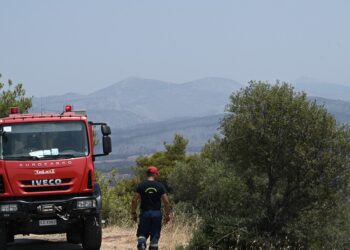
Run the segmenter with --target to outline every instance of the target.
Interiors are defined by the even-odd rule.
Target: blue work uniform
[[[159,241],[162,223],[161,202],[161,196],[166,193],[166,189],[163,184],[157,181],[146,180],[138,185],[135,191],[140,194],[141,200],[139,222],[137,233],[138,241],[138,249],[146,249],[146,242],[149,236],[150,238],[150,243],[149,250],[158,250],[158,241]]]

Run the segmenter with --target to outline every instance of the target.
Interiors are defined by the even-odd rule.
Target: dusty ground
[[[9,245],[8,250],[80,250],[82,249],[80,245],[69,244],[65,242],[65,235],[31,235],[29,236],[16,236],[15,243]],[[102,250],[131,250],[136,249],[136,235],[135,237],[136,228],[130,228],[128,229],[116,227],[108,227],[103,230],[103,235]],[[193,227],[189,226],[183,226],[169,225],[163,229],[159,247],[162,250],[174,250],[178,246],[187,244],[192,234]]]

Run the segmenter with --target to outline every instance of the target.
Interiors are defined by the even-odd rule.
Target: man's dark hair
[[[156,174],[154,173],[152,173],[148,171],[146,173],[147,177],[156,176]]]

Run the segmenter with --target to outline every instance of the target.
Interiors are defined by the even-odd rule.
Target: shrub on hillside
[[[102,193],[102,203],[103,207],[102,212],[102,217],[108,225],[114,225],[125,226],[130,225],[133,223],[131,219],[130,212],[130,206],[133,193],[137,180],[133,178],[129,179],[118,180],[118,177],[116,171],[111,171],[107,176],[103,176],[101,173],[97,172],[96,175],[96,180],[100,185]]]

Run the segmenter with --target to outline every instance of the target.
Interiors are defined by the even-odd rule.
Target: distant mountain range
[[[309,96],[315,96],[320,97],[337,100],[350,101],[350,86],[338,84],[330,83],[313,79],[311,78],[304,77],[297,79],[293,84],[296,90],[302,90],[306,92]]]
[[[144,154],[150,154],[158,150],[162,150],[164,142],[170,143],[175,133],[179,133],[189,139],[188,152],[199,152],[201,148],[218,130],[219,122],[224,116],[225,107],[229,102],[229,96],[244,86],[236,81],[222,78],[206,78],[181,84],[138,78],[128,78],[101,90],[85,95],[70,93],[65,95],[40,98],[33,98],[32,112],[61,112],[64,104],[72,104],[75,109],[83,109],[87,111],[90,120],[107,122],[112,129],[113,153],[97,166],[102,167],[124,166],[132,163],[136,156]],[[296,90],[305,90],[309,95],[310,100],[316,99],[317,103],[325,106],[341,123],[350,122],[350,103],[344,100],[350,100],[350,87],[345,86],[325,84],[317,85],[309,80],[304,83],[299,82],[295,84]]]
[[[36,112],[61,111],[65,103],[72,104],[75,109],[83,109],[87,110],[90,119],[107,121],[114,128],[128,128],[136,125],[167,120],[181,117],[183,118],[200,117],[214,115],[223,112],[225,106],[228,102],[229,96],[232,92],[237,90],[243,86],[232,80],[221,78],[206,78],[181,84],[177,84],[155,80],[136,78],[129,78],[105,88],[87,95],[69,94],[58,96],[53,96],[33,99],[33,106],[32,110]]]

